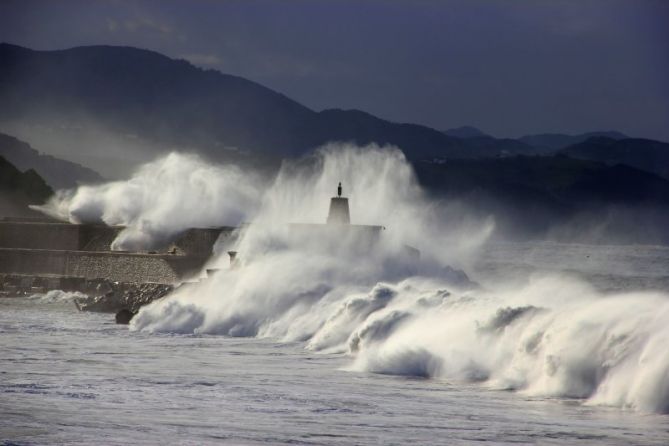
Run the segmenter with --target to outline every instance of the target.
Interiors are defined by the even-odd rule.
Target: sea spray
[[[124,225],[124,229],[112,244],[113,250],[142,250],[153,249],[175,234],[188,228],[239,224],[258,207],[258,199],[264,183],[253,172],[244,172],[235,166],[217,166],[206,162],[195,155],[173,153],[140,167],[129,180],[112,182],[99,185],[80,186],[75,190],[60,190],[45,205],[32,207],[53,217],[74,223],[102,222],[109,225]]]
[[[201,284],[175,292],[170,298],[144,308],[133,322],[134,330],[181,332],[270,337],[286,341],[303,340],[309,350],[350,354],[354,370],[480,383],[495,389],[512,389],[532,395],[581,398],[588,402],[666,413],[669,396],[667,389],[669,358],[662,348],[669,332],[663,323],[669,311],[669,295],[647,293],[602,295],[586,283],[567,276],[536,277],[523,287],[487,289],[476,286],[463,274],[447,266],[462,257],[475,254],[447,237],[455,235],[470,240],[485,240],[489,226],[457,227],[444,218],[439,226],[433,219],[435,206],[418,188],[410,168],[399,152],[374,148],[328,147],[305,165],[286,165],[266,194],[254,221],[231,247],[240,251],[243,267],[226,269]],[[353,223],[386,224],[382,242],[360,255],[357,242],[338,235],[317,240],[295,233],[285,221],[324,222],[328,199],[340,179],[349,193]],[[420,261],[410,260],[402,249],[405,240],[422,249]],[[227,262],[222,255],[218,261],[221,267]],[[374,199],[365,200],[366,190]]]
[[[535,276],[526,286],[481,288],[452,266],[464,268],[493,229],[492,223],[454,220],[451,205],[430,200],[417,185],[412,169],[397,149],[330,145],[306,159],[284,165],[269,189],[252,183],[237,203],[250,202],[249,211],[233,206],[213,217],[206,208],[227,191],[222,185],[220,195],[181,190],[190,216],[169,228],[220,221],[244,211],[244,218],[252,222],[232,238],[216,245],[217,257],[211,261],[222,269],[207,280],[179,288],[168,297],[143,308],[131,324],[131,330],[269,337],[287,341],[301,340],[312,351],[350,354],[352,370],[479,383],[494,389],[511,389],[530,395],[581,398],[590,403],[669,413],[669,355],[665,347],[669,339],[669,295],[657,292],[604,295],[582,281],[568,276]],[[288,223],[324,223],[328,202],[340,180],[350,200],[352,223],[385,225],[382,242],[360,251],[360,242],[336,232],[322,238],[303,236]],[[131,212],[114,212],[102,198],[81,189],[53,208],[65,208],[72,219],[83,209],[93,209],[104,221],[113,222],[109,215],[129,215],[125,223],[143,233],[142,220],[160,226],[167,224],[154,217],[181,213],[182,201],[167,200],[160,215],[142,207],[152,200],[144,200]],[[226,250],[238,250],[240,267],[228,270]],[[406,243],[421,250],[420,261],[406,255]],[[105,187],[126,191],[131,185],[116,184]]]
[[[658,293],[629,293],[605,296],[598,293],[585,284],[565,277],[545,277],[536,279],[524,289],[491,291],[475,290],[464,295],[453,295],[428,312],[416,311],[399,327],[384,338],[375,340],[359,350],[352,368],[382,373],[427,375],[456,381],[483,382],[493,388],[518,390],[530,395],[583,398],[590,403],[634,408],[646,411],[668,412],[669,355],[663,346],[668,339],[669,295]],[[372,317],[377,320],[383,316],[377,314]],[[434,365],[426,369],[426,362]]]
[[[181,303],[187,311],[205,314],[193,331],[234,335],[262,335],[296,339],[309,339],[326,320],[330,311],[352,292],[360,292],[380,280],[397,281],[417,273],[451,275],[458,281],[463,280],[440,259],[454,262],[472,255],[471,250],[477,248],[470,240],[484,240],[491,228],[487,221],[478,227],[453,227],[447,232],[436,225],[435,205],[424,197],[411,167],[400,150],[372,146],[362,147],[329,145],[312,156],[294,163],[286,163],[263,197],[261,207],[235,244],[217,248],[221,253],[231,248],[238,252],[241,268],[222,272],[198,286],[176,291],[168,301]],[[381,243],[370,244],[352,228],[332,226],[315,234],[291,223],[321,223],[325,221],[328,203],[340,181],[351,204],[351,218],[355,224],[382,224]],[[139,315],[134,324],[135,329],[156,330],[173,329],[174,311],[173,302],[169,315],[160,315],[162,303],[151,307]],[[420,261],[410,254],[409,243],[422,251]],[[227,255],[223,254],[213,263],[222,268],[227,264]],[[345,341],[338,344],[330,341],[329,347],[341,349]],[[296,329],[296,321],[300,319],[303,329]]]

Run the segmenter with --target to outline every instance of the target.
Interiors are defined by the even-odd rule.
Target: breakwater
[[[112,251],[110,247],[114,239],[125,228],[118,226],[112,227],[100,224],[74,224],[50,221],[5,219],[0,221],[0,296],[17,296],[56,289],[83,292],[96,298],[112,294],[116,297],[136,295],[142,300],[142,290],[155,289],[166,290],[190,276],[199,272],[211,255],[214,245],[219,238],[230,236],[235,228],[228,227],[208,228],[191,228],[166,241],[161,249],[144,252],[130,252]]]

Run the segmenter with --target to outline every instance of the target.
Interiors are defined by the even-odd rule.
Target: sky
[[[157,51],[171,57],[187,59],[196,65],[248,78],[282,93],[315,110],[333,108],[360,109],[391,121],[419,123],[442,130],[470,124],[498,137],[516,137],[524,134],[551,132],[574,133],[595,130],[618,130],[632,136],[669,140],[669,0],[407,0],[367,1],[363,0],[205,1],[64,0],[60,1],[0,0],[0,41],[46,50],[101,44],[133,46]]]

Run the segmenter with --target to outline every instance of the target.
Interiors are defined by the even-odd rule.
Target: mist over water
[[[221,269],[208,279],[183,285],[166,298],[143,308],[130,325],[133,331],[263,337],[284,341],[301,341],[312,351],[350,355],[350,370],[441,379],[521,392],[530,395],[584,399],[587,404],[608,405],[652,412],[669,412],[669,326],[669,295],[663,291],[602,293],[585,281],[568,275],[538,275],[520,286],[501,282],[476,285],[465,273],[494,229],[492,221],[469,221],[458,215],[455,207],[428,199],[417,183],[412,168],[398,149],[329,145],[307,159],[286,163],[269,187],[252,175],[232,167],[207,166],[194,158],[176,154],[142,167],[131,180],[62,194],[49,205],[52,212],[76,221],[99,219],[107,223],[129,225],[114,246],[134,246],[188,227],[250,221],[231,239],[220,242],[210,265]],[[329,202],[340,180],[349,199],[352,223],[384,226],[378,243],[361,233],[334,226],[324,230],[290,223],[325,223]],[[239,267],[230,269],[227,250],[239,251]],[[411,255],[406,244],[422,251],[419,261]]]

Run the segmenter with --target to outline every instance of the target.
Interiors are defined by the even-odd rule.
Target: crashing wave
[[[305,170],[299,165],[286,165],[262,199],[250,225],[232,246],[216,247],[221,254],[232,248],[242,253],[242,267],[227,270],[224,253],[212,262],[221,270],[209,280],[176,289],[169,297],[144,307],[131,323],[132,330],[268,337],[285,341],[302,341],[314,351],[350,354],[354,370],[478,383],[496,389],[512,389],[530,395],[578,398],[590,403],[669,413],[669,325],[669,296],[662,293],[631,293],[603,296],[581,281],[564,277],[541,277],[520,288],[487,290],[474,284],[461,271],[490,233],[491,225],[451,224],[441,208],[424,197],[406,160],[398,150],[376,148],[330,147],[321,151]],[[294,221],[323,222],[331,187],[341,181],[348,185],[352,199],[351,219],[364,223],[385,223],[382,245],[355,251],[346,249],[346,241],[336,237],[306,241],[282,223]],[[421,249],[420,261],[405,255],[404,242]],[[139,208],[133,207],[129,218],[139,223],[145,217]],[[189,205],[204,209],[212,204],[198,201],[196,196]],[[177,210],[164,208],[160,218]]]

